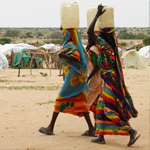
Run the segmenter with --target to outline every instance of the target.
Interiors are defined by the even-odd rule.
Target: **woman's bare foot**
[[[136,138],[137,132],[138,131],[131,129],[133,130],[129,131],[130,136],[130,140],[128,144],[126,145],[130,146],[136,142],[136,141],[140,136],[139,134]]]
[[[90,141],[96,143],[101,144],[106,144],[105,140],[103,135],[98,135],[100,136],[96,139],[93,139]]]
[[[41,127],[38,131],[41,133],[48,135],[54,135],[53,131],[50,131],[49,128],[47,128]]]
[[[83,136],[88,136],[97,137],[97,135],[95,135],[95,130],[93,131],[84,131],[86,132],[81,135]]]

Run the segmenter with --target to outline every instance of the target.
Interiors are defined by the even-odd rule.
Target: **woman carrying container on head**
[[[89,128],[87,132],[85,132],[89,134],[84,134],[82,135],[89,136],[95,136],[95,130],[91,122],[89,115],[89,110],[87,107],[87,93],[88,89],[87,80],[87,62],[88,58],[87,54],[82,45],[81,41],[80,36],[76,28],[72,28],[68,29],[62,29],[62,31],[64,38],[64,42],[62,46],[62,48],[59,54],[59,56],[64,67],[63,71],[64,75],[64,82],[62,87],[57,97],[55,102],[55,106],[51,122],[50,123],[47,128],[43,127],[39,129],[39,132],[49,135],[53,135],[54,125],[56,120],[59,113],[60,112],[67,113],[81,117],[82,116],[84,116],[87,122]]]
[[[46,134],[51,135],[55,134],[53,132],[55,122],[59,113],[60,112],[72,114],[80,117],[84,116],[87,122],[89,128],[87,132],[89,137],[90,136],[95,136],[95,130],[90,119],[89,114],[89,110],[86,105],[87,103],[87,93],[88,89],[87,80],[87,62],[88,58],[87,54],[82,45],[81,39],[77,29],[79,25],[79,10],[78,5],[75,1],[74,3],[62,3],[61,6],[61,24],[62,28],[61,29],[63,34],[64,40],[61,51],[60,50],[59,56],[64,67],[63,71],[64,75],[64,82],[62,87],[57,97],[55,102],[55,106],[51,122],[50,123],[47,128],[43,127],[39,129],[40,132]],[[82,134],[86,136],[88,135],[86,134]]]
[[[133,144],[137,140],[140,135],[136,138],[137,131],[132,128],[129,123],[129,119],[133,117],[137,117],[137,111],[134,107],[132,99],[125,86],[123,74],[119,56],[118,54],[116,37],[114,31],[113,33],[113,28],[107,27],[109,28],[105,28],[101,29],[100,28],[99,37],[94,34],[94,27],[97,20],[100,15],[102,15],[108,10],[103,10],[103,6],[99,4],[98,9],[98,10],[87,32],[89,36],[99,49],[99,53],[97,61],[99,69],[100,69],[101,81],[101,87],[102,91],[99,98],[97,105],[96,116],[96,133],[100,136],[96,139],[92,139],[92,143],[93,142],[101,144],[105,144],[104,134],[105,135],[130,135],[130,139],[128,144],[127,145],[129,146]],[[91,74],[88,78],[89,80],[92,76],[92,72]]]

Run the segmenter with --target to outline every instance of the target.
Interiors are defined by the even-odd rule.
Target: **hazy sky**
[[[87,27],[87,11],[90,7],[94,6],[98,6],[101,2],[104,5],[110,6],[114,7],[114,11],[115,27],[149,27],[149,15],[150,17],[149,9],[149,5],[150,1],[148,0],[0,0],[0,27],[60,27],[60,7],[62,2],[72,2],[76,1],[79,5],[80,25],[79,27]]]

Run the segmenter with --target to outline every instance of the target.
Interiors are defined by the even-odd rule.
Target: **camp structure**
[[[30,66],[31,57],[30,50],[26,49],[22,49],[18,51],[15,55],[13,61],[12,68],[17,69],[20,67],[27,66],[25,67]],[[38,67],[42,68],[42,58],[34,56],[33,55],[32,68],[40,68]]]
[[[140,55],[144,58],[148,59],[148,65],[150,65],[150,45],[143,47],[140,49],[138,50],[140,51],[138,51]]]
[[[47,55],[45,51],[43,51],[40,49],[32,45],[25,43],[21,43],[17,44],[10,44],[0,45],[0,49],[1,53],[5,55],[7,60],[8,60],[8,64],[10,68],[19,69],[18,74],[19,77],[20,75],[20,69],[24,67],[29,68],[30,68],[30,73],[32,76],[32,68],[43,68],[43,64],[44,60],[43,58],[45,58],[47,67],[49,68],[48,62],[46,56]],[[51,71],[50,74],[51,76]]]
[[[7,58],[9,67],[16,68],[16,69],[19,68],[19,70],[23,67],[30,67],[30,75],[31,73],[32,75],[32,70],[31,68],[36,68],[40,67],[41,68],[45,67],[49,69],[52,68],[59,68],[59,59],[57,55],[57,53],[60,49],[60,45],[56,45],[51,43],[50,44],[46,44],[40,47],[36,47],[32,45],[25,43],[20,43],[16,44],[10,44],[0,45],[0,50],[6,57]],[[50,75],[51,75],[51,71],[50,71]],[[20,74],[19,72],[18,75]]]
[[[121,61],[123,68],[129,68],[140,69],[144,69],[148,68],[148,67],[144,61],[141,55],[135,50],[128,50],[130,51],[126,51],[122,54],[121,59]]]
[[[0,49],[0,69],[7,69],[9,65],[8,66],[8,61],[6,57]]]
[[[48,43],[50,44],[45,44],[40,47],[41,48],[45,49],[46,52],[47,50],[48,56],[48,61],[51,68],[59,68],[59,59],[57,55],[57,54],[60,50],[60,46],[58,45],[52,44],[54,43]]]
[[[61,75],[61,71],[62,65],[59,57],[57,56],[59,55],[57,55],[61,48],[59,44],[56,45],[52,43],[48,43],[50,44],[45,44],[40,47],[40,48],[45,50],[47,52],[49,67],[52,68],[57,68],[58,69],[59,68],[60,72],[59,70],[59,75]]]

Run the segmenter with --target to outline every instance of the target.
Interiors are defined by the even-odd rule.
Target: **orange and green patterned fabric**
[[[64,66],[63,70],[64,78],[64,82],[62,87],[56,99],[55,108],[54,112],[61,112],[68,113],[80,116],[84,115],[81,113],[84,112],[88,112],[87,105],[86,107],[87,100],[87,96],[86,94],[88,90],[87,77],[87,64],[88,56],[82,45],[81,39],[77,29],[73,28],[69,29],[64,29],[62,30],[64,38],[64,43],[62,46],[61,52],[67,55],[70,55],[75,58],[78,59],[78,62],[68,60],[64,58],[61,58],[61,61]]]

